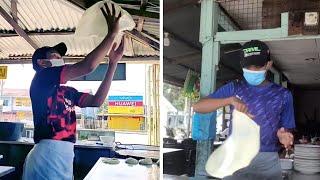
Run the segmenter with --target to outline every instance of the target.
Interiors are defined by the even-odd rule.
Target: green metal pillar
[[[201,14],[200,31],[200,35],[199,39],[203,46],[202,51],[202,58],[201,81],[200,83],[201,87],[200,92],[202,97],[206,96],[215,90],[216,80],[216,72],[218,65],[219,60],[220,42],[214,42],[214,37],[218,29],[218,20],[219,16],[218,12],[219,10],[218,3],[213,0],[202,0],[201,5]],[[197,142],[196,170],[195,175],[196,177],[203,176],[207,175],[205,170],[205,166],[208,159],[213,150],[213,140],[206,140],[204,141],[199,141]],[[212,131],[216,131],[213,128]]]
[[[280,72],[274,68],[273,67],[269,70],[273,73],[274,77],[274,83],[279,84],[277,85],[281,85],[281,81],[282,81],[281,77],[282,77]]]

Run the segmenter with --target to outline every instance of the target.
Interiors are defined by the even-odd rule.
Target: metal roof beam
[[[160,15],[159,12],[144,11],[140,11],[140,9],[134,9],[126,7],[121,7],[125,10],[130,14],[133,15],[143,16],[146,17],[155,18],[159,19]],[[100,0],[68,0],[68,1],[81,8],[85,10]],[[141,5],[141,1],[137,0],[138,1],[128,1],[118,0],[114,0],[114,2],[118,3],[134,5]]]
[[[39,48],[38,47],[36,44],[26,33],[17,23],[18,22],[15,22],[5,10],[0,6],[0,13],[3,18],[14,28],[18,35],[22,37],[35,49]]]
[[[70,35],[75,33],[72,31],[67,31],[55,32],[51,32],[47,31],[49,32],[27,32],[25,33],[29,36],[45,35]],[[0,37],[9,37],[20,36],[16,33],[1,33],[0,31]]]
[[[288,25],[289,21],[288,14],[287,12],[281,14],[281,27],[279,28],[268,29],[248,30],[235,31],[227,32],[217,32],[215,36],[214,40],[217,41],[221,42],[222,44],[237,43],[241,43],[249,41],[253,39],[264,41],[288,40],[311,39],[315,39],[320,37],[319,35],[301,36],[288,36]]]
[[[200,52],[201,52],[201,47],[198,46],[193,44],[193,43],[187,40],[186,40],[179,35],[175,33],[174,33],[166,28],[164,26],[163,30],[164,32],[168,32],[169,34],[169,38],[171,37],[176,40],[182,43],[183,44],[184,44],[190,48],[197,50]]]
[[[187,41],[180,37],[175,34],[174,34],[171,32],[169,32],[164,28],[164,31],[168,32],[171,35],[169,36],[178,41],[179,41],[184,44],[188,46],[188,47],[196,50],[200,53],[201,53],[201,48],[196,46],[197,45],[193,45],[191,42]],[[226,65],[222,62],[220,60],[219,64],[223,66],[222,67],[226,68],[232,71],[237,74],[239,74],[239,72],[237,70],[230,66]],[[175,61],[175,59],[170,59],[171,61]],[[176,64],[180,64],[179,62],[175,62]]]
[[[71,35],[75,33],[74,31],[50,31],[40,32],[34,31],[30,31],[25,33],[30,36],[45,35]],[[142,32],[138,32],[147,38],[151,40],[155,43],[159,44],[159,39],[153,35],[148,33],[148,32],[143,30]],[[0,32],[0,37],[9,37],[18,36],[18,34],[13,32]]]
[[[189,69],[195,72],[199,72],[195,70],[195,69],[183,64],[178,63],[175,61],[167,57],[163,56],[163,60],[171,64],[176,65],[185,69],[185,70],[189,70]]]
[[[17,0],[11,0],[11,13],[12,17],[15,22],[18,22],[17,9]]]
[[[197,5],[202,1],[200,0],[185,0],[183,1],[179,1],[176,3],[172,5],[165,5],[163,6],[164,10],[163,8],[163,13],[168,13],[178,9],[180,9],[187,6],[193,5]]]
[[[134,30],[129,32],[129,31],[124,32],[127,34],[127,35],[140,42],[154,48],[154,49],[159,50],[160,48],[160,47],[159,43],[154,41],[150,39],[149,39],[140,33],[138,30],[134,29]]]
[[[123,57],[120,61],[121,63],[136,64],[160,64],[160,62],[159,57]],[[31,64],[32,62],[32,61],[31,57],[24,57],[18,58],[20,57],[13,57],[17,59],[0,59],[0,64]],[[65,62],[68,63],[75,63],[81,61],[81,60],[86,57],[64,57]],[[105,60],[107,60],[106,58]]]

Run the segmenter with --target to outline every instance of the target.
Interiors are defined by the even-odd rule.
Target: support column
[[[206,96],[215,90],[216,80],[216,72],[219,60],[220,42],[214,42],[214,37],[218,29],[218,20],[219,16],[218,12],[219,8],[218,3],[212,0],[202,0],[201,7],[200,37],[200,41],[203,45],[202,52],[202,60],[201,79],[200,86],[201,84],[200,93],[202,98]],[[197,152],[196,161],[196,165],[195,176],[198,177],[207,175],[205,168],[206,163],[208,159],[213,150],[213,143],[214,139],[211,140],[197,141],[197,145],[196,154]],[[212,129],[212,131],[216,131],[216,129]]]
[[[281,77],[281,73],[277,70],[275,68],[271,67],[270,70],[273,74],[274,76],[274,83],[277,83],[275,84],[281,85],[281,81],[282,81]]]

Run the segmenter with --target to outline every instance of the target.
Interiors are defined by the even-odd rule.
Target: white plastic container
[[[293,169],[293,161],[295,160],[289,159],[280,159],[281,167],[283,170],[289,170]]]

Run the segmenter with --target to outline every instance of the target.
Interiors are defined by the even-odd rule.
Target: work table
[[[125,180],[129,179],[146,180],[159,180],[160,178],[160,171],[159,167],[155,164],[146,166],[147,165],[139,165],[141,164],[134,165],[130,165],[126,164],[124,159],[119,159],[120,163],[111,165],[112,164],[105,164],[103,161],[104,157],[101,157],[96,163],[85,178],[84,180],[106,180],[104,179],[113,180],[117,180],[121,179]]]

